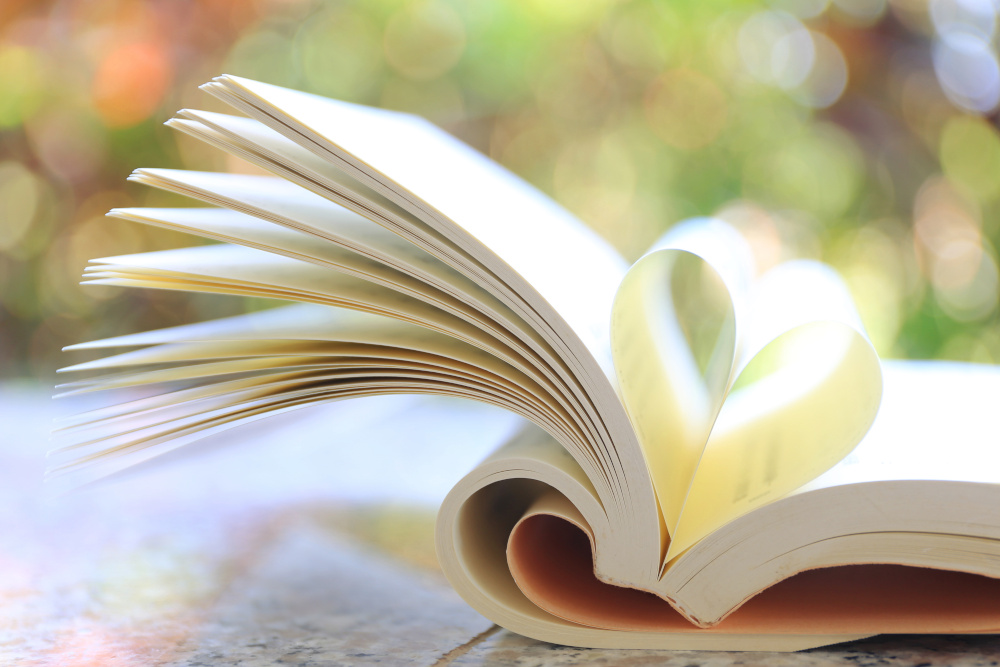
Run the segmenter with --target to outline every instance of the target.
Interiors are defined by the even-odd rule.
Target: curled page
[[[667,562],[722,525],[799,487],[833,466],[856,446],[875,418],[882,389],[879,360],[864,331],[845,286],[831,270],[815,262],[788,262],[756,278],[749,248],[740,235],[719,220],[697,219],[678,226],[630,269],[616,296],[612,326],[613,352],[622,396],[643,448],[670,538]]]

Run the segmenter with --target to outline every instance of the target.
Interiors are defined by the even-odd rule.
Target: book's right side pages
[[[885,386],[882,404],[872,428],[853,453],[825,474],[804,487],[802,491],[852,483],[898,480],[935,480],[1000,484],[1000,416],[997,411],[1000,400],[1000,367],[967,363],[893,360],[883,362]]]
[[[727,524],[677,559],[667,573],[668,586],[689,615],[714,624],[738,607],[719,627],[751,616],[777,627],[787,615],[813,623],[816,632],[927,633],[997,632],[1000,628],[1000,450],[1000,434],[995,411],[1000,391],[1000,367],[942,362],[892,361],[884,363],[885,390],[881,409],[869,433],[849,456],[823,475],[780,500]]]

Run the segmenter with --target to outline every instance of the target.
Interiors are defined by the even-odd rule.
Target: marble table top
[[[679,667],[739,665],[1000,665],[1000,637],[907,636],[875,638],[793,654],[582,650],[530,640],[500,629],[469,608],[446,584],[433,558],[433,506],[461,474],[514,427],[510,416],[482,407],[420,399],[380,399],[325,408],[235,429],[165,461],[65,495],[41,483],[51,417],[59,411],[36,385],[0,383],[0,664],[50,666],[367,665],[669,665]]]

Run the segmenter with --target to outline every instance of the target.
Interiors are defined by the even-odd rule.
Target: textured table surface
[[[218,437],[188,455],[82,491],[56,497],[40,483],[49,422],[54,411],[44,394],[29,385],[0,385],[0,664],[71,666],[80,665],[325,665],[358,664],[476,665],[557,665],[586,663],[602,665],[1000,665],[1000,637],[903,637],[877,638],[795,654],[661,652],[570,649],[526,639],[497,628],[462,602],[449,588],[434,563],[432,545],[433,505],[453,482],[512,427],[509,417],[487,409],[404,399],[378,400],[279,418]]]

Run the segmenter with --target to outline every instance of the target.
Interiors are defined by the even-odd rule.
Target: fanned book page
[[[274,174],[259,176],[138,168],[131,180],[192,198],[192,208],[115,208],[111,216],[203,237],[209,245],[94,260],[83,276],[91,284],[259,297],[276,301],[267,311],[73,345],[108,355],[66,367],[62,395],[103,392],[105,405],[58,424],[51,476],[71,485],[89,482],[239,424],[323,402],[390,393],[445,395],[488,403],[522,416],[525,427],[459,482],[440,508],[437,527],[438,555],[444,574],[467,602],[501,626],[532,637],[576,646],[796,650],[882,633],[1000,632],[1000,476],[996,476],[1000,436],[990,411],[1000,393],[1000,371],[991,367],[879,361],[841,278],[818,261],[792,261],[761,273],[741,233],[717,219],[693,219],[675,225],[630,267],[590,229],[533,187],[427,122],[412,116],[327,99],[233,76],[222,76],[202,87],[234,109],[228,114],[184,109],[167,125]]]

